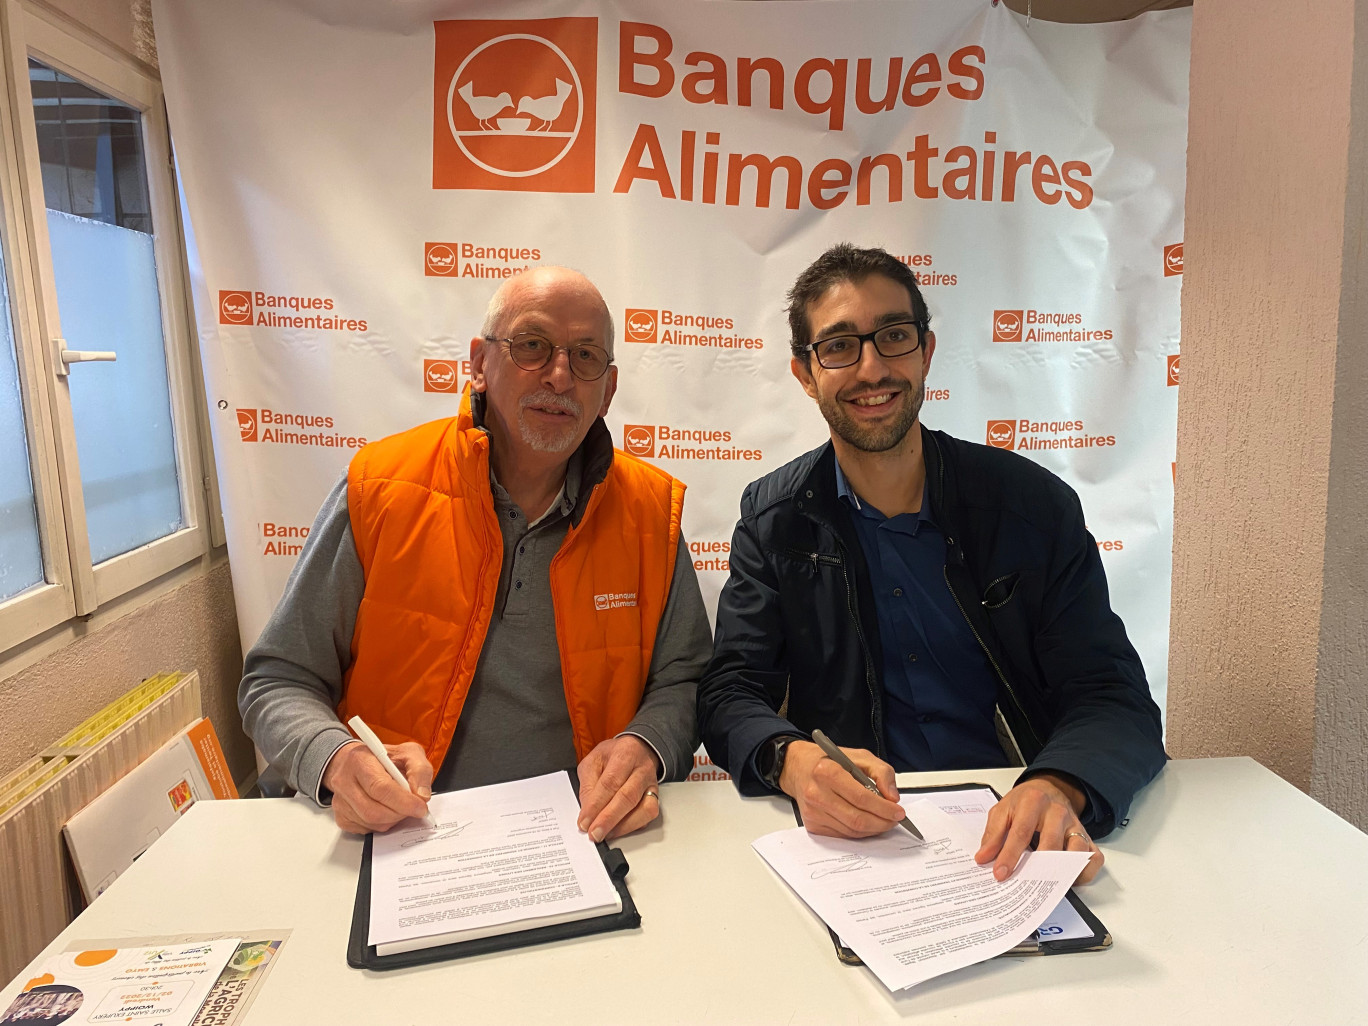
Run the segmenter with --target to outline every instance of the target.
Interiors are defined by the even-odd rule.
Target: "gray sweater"
[[[503,558],[494,612],[472,683],[443,766],[436,767],[435,791],[469,787],[575,767],[577,761],[563,687],[548,570],[575,514],[582,511],[593,486],[582,487],[586,448],[594,444],[601,454],[606,433],[600,421],[571,459],[562,496],[532,525],[491,475],[492,500],[503,535]],[[356,550],[347,507],[347,479],[344,473],[322,506],[280,602],[246,659],[238,697],[245,730],[292,787],[327,805],[332,796],[320,786],[325,767],[337,749],[353,737],[336,716],[365,578]],[[625,732],[639,736],[657,752],[665,780],[687,775],[697,743],[695,689],[711,651],[711,637],[695,570],[681,535],[670,591],[658,630],[642,703]]]

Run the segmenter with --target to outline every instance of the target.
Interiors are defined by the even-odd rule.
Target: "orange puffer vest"
[[[491,494],[488,435],[474,426],[467,393],[455,418],[432,422],[365,446],[351,462],[348,475],[348,513],[366,583],[355,628],[339,717],[359,714],[386,743],[418,741],[434,767],[441,767],[474,675],[494,608],[503,550]],[[636,713],[643,693],[659,623],[669,592],[679,538],[684,485],[662,471],[617,450],[604,479],[594,487],[579,523],[571,526],[549,569],[565,695],[578,759],[600,742],[619,733]]]

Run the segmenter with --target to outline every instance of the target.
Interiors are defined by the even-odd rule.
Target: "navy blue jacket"
[[[1013,452],[971,443],[921,428],[932,515],[946,535],[945,580],[998,677],[999,734],[1006,750],[1033,771],[1058,770],[1086,783],[1111,807],[1086,825],[1100,837],[1124,819],[1135,793],[1155,776],[1165,762],[1159,711],[1151,697],[1140,660],[1110,604],[1104,570],[1075,492],[1055,475]],[[698,688],[699,732],[713,761],[731,773],[743,795],[770,793],[755,771],[754,754],[768,738],[821,728],[839,744],[885,755],[880,643],[869,572],[854,528],[836,493],[834,452],[829,442],[746,487],[730,554],[730,576],[718,603],[714,654]],[[786,719],[777,713],[787,699]]]

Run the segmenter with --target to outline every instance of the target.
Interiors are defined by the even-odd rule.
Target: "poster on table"
[[[710,612],[728,572],[728,549],[742,487],[826,439],[825,423],[790,375],[784,294],[798,272],[833,242],[886,247],[917,273],[939,340],[926,386],[923,422],[969,440],[1012,449],[1057,473],[1078,491],[1122,614],[1162,709],[1166,689],[1190,9],[1083,27],[1030,21],[986,0],[423,2],[379,6],[366,0],[242,0],[230,5],[157,2],[153,11],[191,246],[192,282],[243,646],[252,644],[277,601],[322,500],[364,442],[455,412],[486,302],[503,279],[529,266],[572,265],[599,284],[617,321],[620,387],[607,418],[616,443],[687,482],[684,530]]]

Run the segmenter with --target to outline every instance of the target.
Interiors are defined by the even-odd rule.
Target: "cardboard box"
[[[196,801],[238,797],[210,719],[202,718],[171,739],[73,817],[62,828],[87,903],[94,900]]]

